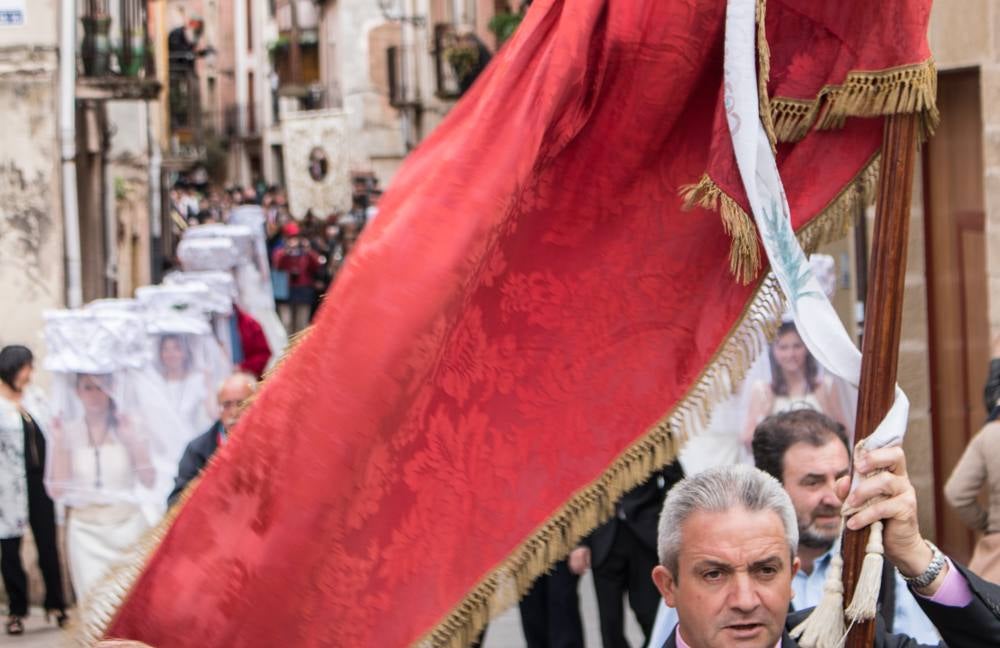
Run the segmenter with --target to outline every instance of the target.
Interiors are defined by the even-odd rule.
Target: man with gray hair
[[[218,390],[217,398],[220,409],[220,418],[204,433],[194,439],[187,445],[179,465],[178,474],[175,479],[175,485],[167,500],[168,508],[175,504],[190,481],[197,477],[219,446],[225,443],[228,434],[234,428],[242,413],[244,403],[254,392],[256,385],[256,378],[249,373],[237,372],[225,379]]]
[[[659,523],[658,550],[660,563],[651,575],[667,604],[677,610],[679,622],[663,646],[667,648],[795,648],[799,645],[786,633],[812,611],[806,610],[789,616],[793,577],[798,567],[798,525],[791,499],[777,480],[756,468],[741,465],[715,468],[681,481],[668,495]],[[921,537],[917,523],[915,494],[906,474],[905,459],[901,448],[882,448],[857,459],[858,473],[868,475],[848,497],[848,478],[838,481],[840,496],[856,512],[845,522],[850,529],[862,528],[881,518],[885,524],[884,541],[886,558],[896,565],[920,600],[920,605],[950,646],[993,646],[1000,635],[1000,589],[957,566]],[[879,623],[875,645],[881,648],[916,648],[920,644],[906,636],[886,634]]]

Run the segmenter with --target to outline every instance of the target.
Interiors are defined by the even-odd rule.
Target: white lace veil
[[[167,470],[164,439],[154,423],[163,412],[144,408],[139,393],[152,387],[145,382],[143,367],[148,361],[148,346],[142,318],[133,313],[100,307],[94,310],[72,311],[52,311],[45,313],[44,336],[47,348],[45,367],[52,373],[51,394],[51,418],[45,432],[47,438],[46,483],[48,491],[57,502],[74,507],[116,504],[161,505],[163,494],[157,487],[162,477],[160,470]]]
[[[185,232],[178,253],[185,270],[218,270],[223,269],[214,257],[216,251],[235,256],[232,268],[237,287],[239,306],[260,324],[272,353],[270,364],[274,363],[286,347],[288,340],[287,333],[276,312],[269,267],[266,257],[266,244],[261,237],[264,231],[254,227],[239,225],[210,224],[188,228]]]

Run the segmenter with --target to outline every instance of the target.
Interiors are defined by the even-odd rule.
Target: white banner
[[[293,216],[299,219],[303,218],[308,210],[321,219],[334,212],[346,212],[351,208],[352,196],[346,114],[338,110],[296,112],[283,116],[282,121],[284,170],[290,210]]]

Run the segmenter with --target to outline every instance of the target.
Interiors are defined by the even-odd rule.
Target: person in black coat
[[[24,631],[23,620],[29,613],[29,582],[21,558],[21,548],[25,527],[30,526],[37,548],[38,562],[45,584],[45,619],[53,615],[57,624],[63,628],[68,622],[59,555],[54,504],[45,487],[46,441],[39,423],[31,413],[34,408],[45,408],[28,389],[33,374],[34,358],[28,347],[10,344],[0,351],[0,460],[0,492],[0,576],[8,597],[9,615],[4,625],[7,635],[21,635]]]
[[[984,387],[984,403],[988,416],[987,421],[990,422],[1000,419],[1000,335],[993,339],[992,356],[990,361],[987,380]]]
[[[668,497],[659,522],[659,563],[651,575],[667,604],[677,610],[679,621],[663,647],[718,648],[734,645],[762,648],[797,648],[799,644],[790,636],[790,630],[807,618],[813,609],[790,614],[791,581],[798,566],[798,527],[793,503],[778,481],[757,468],[741,465],[713,468],[681,482]],[[919,534],[916,495],[906,473],[905,457],[901,447],[886,447],[859,456],[855,463],[858,473],[866,476],[848,497],[849,476],[837,481],[838,495],[854,513],[846,518],[847,528],[860,529],[882,519],[885,556],[899,570],[927,616],[949,646],[976,647],[995,646],[1000,635],[1000,586],[984,581],[950,560]],[[906,636],[889,634],[876,614],[875,648],[920,648],[920,643]]]
[[[657,563],[656,547],[658,517],[668,490],[685,476],[678,460],[674,462],[642,484],[628,492],[616,503],[614,516],[585,539],[582,546],[570,555],[570,568],[580,574],[589,563],[593,571],[594,585],[597,598],[603,648],[630,648],[624,632],[624,614],[623,597],[627,592],[630,605],[647,640],[651,635],[660,597],[649,575]]]
[[[557,562],[550,572],[539,577],[519,603],[523,629],[527,648],[583,648],[584,643],[583,627],[579,609],[578,586],[579,575],[571,571],[566,560]]]
[[[232,375],[223,382],[218,393],[218,401],[221,411],[221,417],[208,430],[191,441],[186,447],[181,459],[175,481],[175,485],[167,500],[168,507],[175,505],[188,484],[198,476],[220,445],[224,444],[228,433],[234,428],[242,412],[242,405],[254,392],[256,380],[251,374],[239,372]]]

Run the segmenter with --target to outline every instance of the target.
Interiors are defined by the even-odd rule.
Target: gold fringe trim
[[[697,183],[683,186],[680,191],[684,209],[690,209],[696,206],[719,212],[726,232],[732,240],[729,258],[730,271],[736,279],[745,285],[753,281],[757,276],[761,267],[760,248],[758,244],[756,228],[750,216],[742,209],[738,203],[722,191],[706,173]]]
[[[778,142],[797,142],[806,136],[814,121],[816,108],[813,102],[802,100],[775,98],[770,100],[772,119],[775,125],[775,132]]]
[[[776,332],[784,306],[784,298],[774,276],[768,272],[734,326],[686,396],[650,430],[615,459],[599,478],[579,491],[482,580],[415,645],[430,648],[461,648],[470,644],[489,621],[516,603],[538,577],[572,550],[586,534],[611,517],[616,500],[647,479],[651,472],[676,458],[687,439],[707,427],[713,407],[727,399]],[[202,480],[199,476],[186,488],[177,504],[169,510],[163,520],[134,546],[131,557],[111,570],[87,602],[86,615],[81,617],[75,637],[78,643],[91,647],[104,637],[152,555]],[[859,200],[869,200],[877,184],[878,162],[876,155],[822,212],[796,234],[806,251],[814,250],[820,243],[841,237],[852,220]],[[702,191],[714,190],[717,200],[734,202],[706,178]],[[306,334],[294,336],[284,356],[289,355]],[[217,455],[211,458],[204,474],[216,464]],[[265,382],[276,372],[272,369]]]
[[[921,117],[921,131],[924,138],[933,134],[940,117],[936,104],[937,76],[933,58],[921,63],[876,71],[855,71],[848,74],[842,84],[824,86],[813,101],[778,97],[770,100],[772,117],[778,142],[798,142],[814,127],[820,130],[841,128],[848,117],[872,117],[906,113],[919,113]]]
[[[767,88],[770,76],[770,51],[766,36],[765,20],[766,16],[766,0],[757,0],[756,7],[758,70],[758,86],[759,112],[761,116],[761,121],[772,150],[772,154],[776,154],[776,145],[777,141],[775,125],[769,96]]]

